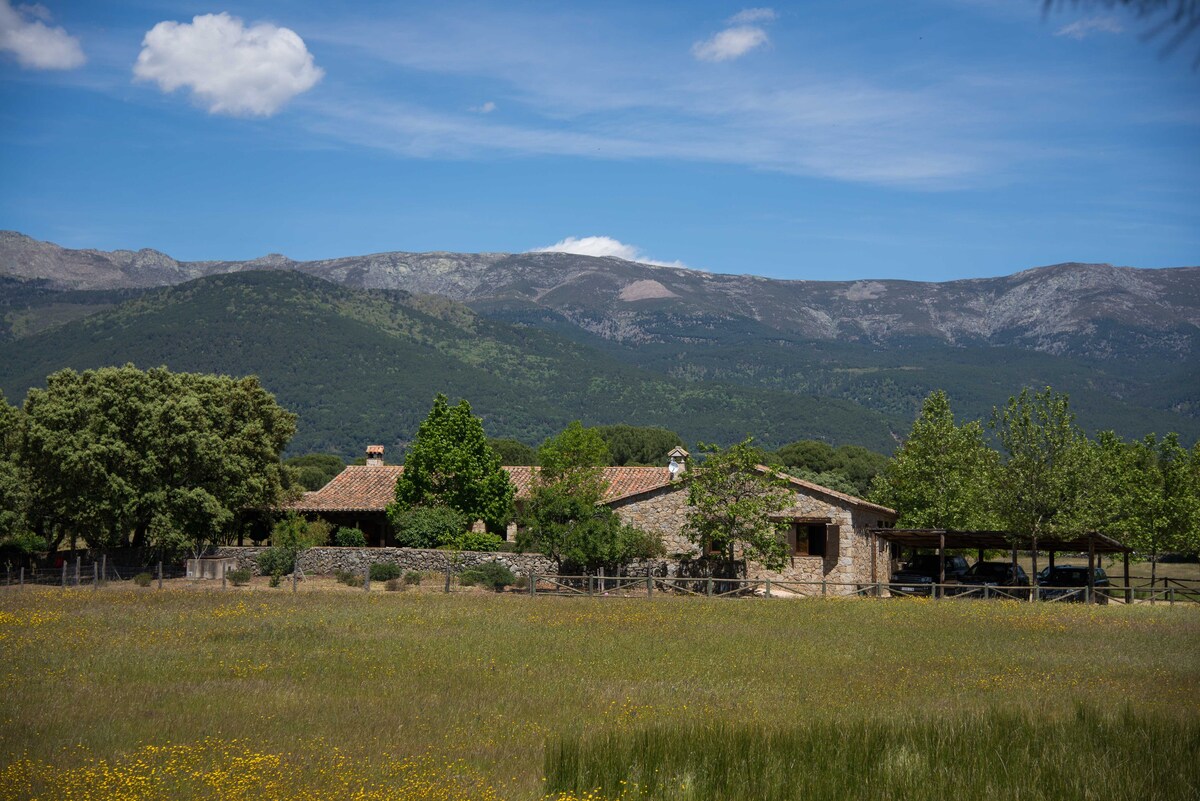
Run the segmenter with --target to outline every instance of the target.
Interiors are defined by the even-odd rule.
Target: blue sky
[[[1191,68],[1198,37],[1166,58],[1132,15],[1095,4],[1043,13],[1041,0],[860,0],[762,5],[719,3],[310,3],[0,2],[0,226],[71,247],[156,248],[181,259],[245,259],[272,252],[308,259],[391,250],[522,251],[555,246],[729,272],[812,279],[891,278],[934,280],[997,275],[1064,260],[1150,267],[1200,265],[1200,71]]]

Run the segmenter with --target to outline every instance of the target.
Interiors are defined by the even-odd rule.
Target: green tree
[[[781,569],[786,561],[785,524],[771,520],[772,515],[791,505],[786,480],[772,472],[759,469],[763,454],[748,439],[724,449],[715,445],[699,444],[704,457],[702,463],[689,471],[688,502],[690,507],[685,532],[689,539],[700,548],[721,552],[730,562],[737,558],[739,551],[745,558],[759,562],[772,571]]]
[[[489,445],[480,419],[472,415],[470,405],[464,398],[455,406],[450,405],[445,395],[439,394],[425,420],[421,423],[415,440],[406,455],[403,472],[396,484],[395,503],[389,507],[389,514],[398,514],[401,510],[419,506],[448,506],[465,515],[470,520],[483,520],[492,531],[502,530],[510,520],[515,489],[509,480],[496,453]]]
[[[1096,478],[1094,453],[1070,410],[1068,397],[1047,388],[1033,395],[1026,389],[1018,396],[1010,399],[1003,410],[994,410],[991,425],[1001,446],[1002,459],[993,482],[994,505],[1001,525],[1011,533],[1038,537],[1047,533],[1078,533],[1085,523],[1087,488]]]
[[[104,548],[128,544],[131,532],[135,543],[199,550],[207,543],[223,541],[235,533],[241,510],[274,506],[285,496],[281,453],[295,431],[295,417],[280,407],[256,379],[170,372],[163,367],[145,371],[129,366],[85,371],[62,370],[48,377],[46,390],[31,390],[24,405],[26,428],[20,451],[21,463],[28,472],[33,506],[52,511],[58,524],[81,533],[90,546]]]
[[[863,496],[869,492],[876,475],[883,471],[889,461],[887,456],[857,445],[846,445],[835,448],[827,443],[814,440],[801,440],[784,446],[774,453],[774,458],[791,474],[840,491]]]
[[[0,547],[26,555],[48,548],[45,539],[33,532],[29,524],[29,491],[28,480],[19,462],[19,447],[24,426],[21,411],[7,403],[4,395],[0,392]]]
[[[602,468],[608,462],[610,453],[607,443],[597,430],[584,428],[579,421],[573,421],[562,433],[543,442],[538,454],[541,469],[537,474],[523,518],[517,541],[518,549],[538,551],[553,559],[561,572],[564,565],[576,566],[589,573],[603,566],[615,566],[637,558],[647,558],[661,552],[661,546],[652,536],[624,524],[614,510],[601,502],[607,487]]]
[[[307,490],[312,491],[320,489],[345,468],[345,461],[339,455],[327,453],[311,453],[286,459],[284,463],[288,470],[288,478],[293,484],[297,484]]]
[[[1085,488],[1087,503],[1084,520],[1086,527],[1110,535],[1149,558],[1152,580],[1156,579],[1157,560],[1162,553],[1173,551],[1192,551],[1200,547],[1200,444],[1190,451],[1181,446],[1175,433],[1159,439],[1153,434],[1132,442],[1125,442],[1111,432],[1103,432],[1094,446],[1094,457],[1098,469],[1092,472],[1094,479]]]
[[[531,446],[518,440],[510,438],[489,438],[489,444],[499,457],[503,465],[519,465],[528,466],[537,464],[536,450]]]
[[[898,525],[910,528],[988,529],[995,525],[989,511],[989,490],[1000,456],[986,444],[983,426],[977,420],[957,425],[946,393],[938,389],[927,397],[908,437],[875,480],[871,495],[874,500],[895,509],[899,515]]]
[[[607,444],[610,452],[610,464],[618,466],[633,465],[650,465],[659,466],[666,463],[669,451],[675,447],[683,445],[683,441],[677,433],[660,427],[645,427],[620,424],[595,427]]]

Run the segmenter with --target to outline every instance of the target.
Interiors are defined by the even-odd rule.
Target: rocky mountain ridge
[[[1043,352],[1101,359],[1138,358],[1147,353],[1181,364],[1200,350],[1200,267],[1144,269],[1098,264],[1068,263],[1030,269],[1007,276],[932,283],[895,280],[819,281],[769,279],[558,253],[385,253],[302,262],[275,253],[249,261],[181,262],[155,250],[126,251],[70,250],[13,232],[0,232],[0,276],[43,281],[57,289],[104,289],[172,285],[203,276],[252,270],[291,270],[359,289],[396,289],[448,297],[488,314],[515,319],[551,321],[620,344],[684,343],[713,334],[860,342],[888,347],[912,338],[932,338],[951,345],[1011,345]]]

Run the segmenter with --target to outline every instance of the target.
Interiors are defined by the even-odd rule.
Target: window
[[[826,556],[826,548],[827,526],[823,523],[793,523],[790,539],[793,544],[793,555],[800,556]]]

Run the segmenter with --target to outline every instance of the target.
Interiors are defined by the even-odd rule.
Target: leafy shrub
[[[504,541],[497,535],[487,532],[464,531],[439,548],[446,550],[494,552],[499,550]]]
[[[149,587],[153,580],[153,576],[148,572],[143,572],[134,576],[133,580],[136,585],[140,587]]]
[[[459,576],[459,583],[465,586],[472,586],[477,584],[491,588],[500,593],[505,587],[516,583],[517,578],[507,566],[492,560],[462,572]]]
[[[369,573],[371,581],[386,581],[399,578],[401,575],[401,570],[398,564],[390,562],[374,563],[370,567]]]
[[[272,586],[278,586],[278,579],[285,574],[292,572],[294,568],[296,553],[284,547],[277,545],[264,551],[258,555],[256,561],[262,574],[271,576],[273,580]]]
[[[404,583],[410,585],[419,585],[422,580],[422,575],[419,571],[409,570],[404,575]]]
[[[252,571],[247,568],[241,568],[226,572],[226,578],[235,586],[242,586],[248,584],[252,577]]]
[[[278,588],[281,583],[281,575],[271,575],[269,582],[269,586],[272,588]]]
[[[357,528],[340,527],[334,535],[334,542],[336,546],[343,547],[366,547],[367,543],[364,533]]]
[[[340,570],[335,570],[334,575],[335,579],[341,583],[353,587],[362,587],[363,581],[361,576],[350,571]]]
[[[528,588],[528,577],[524,575],[519,575],[511,586],[518,590],[524,590]]]
[[[414,507],[393,513],[389,512],[396,531],[396,544],[401,547],[424,548],[437,548],[451,543],[468,529],[469,522],[463,514],[452,508],[443,506]]]
[[[405,584],[398,579],[393,578],[386,581],[385,588],[388,591],[403,591],[405,588]]]

